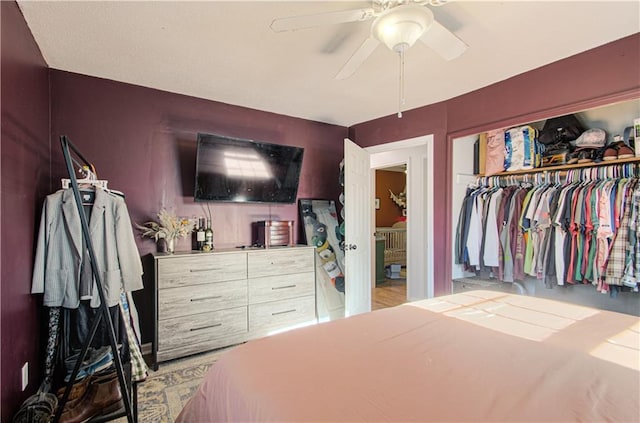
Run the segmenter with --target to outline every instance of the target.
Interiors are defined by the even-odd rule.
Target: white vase
[[[167,238],[166,241],[167,249],[167,253],[171,254],[174,253],[174,247],[175,239],[173,238]]]

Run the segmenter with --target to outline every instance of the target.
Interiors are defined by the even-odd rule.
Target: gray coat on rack
[[[84,242],[82,236],[81,220],[75,202],[72,189],[58,191],[46,197],[41,217],[32,282],[32,293],[44,293],[44,305],[51,307],[77,308],[79,304],[80,271],[83,259]],[[127,208],[123,199],[110,194],[97,187],[89,223],[89,230],[96,256],[98,267],[102,274],[105,296],[109,307],[119,304],[121,288],[127,291],[142,289],[142,266],[134,238]],[[91,307],[99,307],[100,299],[93,281],[93,296],[91,302]]]

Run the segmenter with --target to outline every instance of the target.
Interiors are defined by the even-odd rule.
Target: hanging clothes
[[[627,181],[621,182],[621,186],[618,192],[619,199],[617,205],[618,212],[616,213],[618,217],[617,221],[615,237],[611,245],[605,273],[606,283],[609,285],[624,286],[623,282],[628,261],[628,254],[630,259],[630,251],[634,251],[637,245],[629,247],[629,233],[631,224],[630,220],[632,214],[631,210],[633,193],[634,187],[630,186],[636,182]],[[627,191],[631,191],[631,195],[626,195]],[[634,221],[634,227],[638,224]]]
[[[53,369],[60,369],[58,380],[59,384],[68,375],[65,370],[64,362],[78,353],[88,336],[91,323],[99,311],[100,299],[82,229],[80,217],[72,189],[62,189],[48,196],[44,202],[39,231],[32,283],[32,293],[44,293],[44,305],[50,309],[49,334],[45,367],[47,383],[53,381]],[[82,205],[87,219],[93,247],[103,286],[103,290],[114,328],[122,362],[130,362],[132,366],[132,381],[140,381],[146,379],[147,367],[141,353],[137,315],[130,292],[142,288],[142,268],[127,208],[123,198],[99,187],[83,196],[89,203]],[[90,346],[95,349],[109,345],[108,325],[102,319]]]
[[[43,386],[45,387],[45,391],[49,391],[53,384],[54,378],[54,374],[56,367],[56,357],[58,349],[60,334],[59,335],[60,327],[60,314],[61,309],[57,307],[49,308],[48,309],[47,342],[45,352],[44,381]]]
[[[627,256],[623,281],[622,281],[625,286],[632,287],[636,286],[640,280],[640,182],[637,182],[634,189],[631,200],[631,214],[629,226],[629,238]]]
[[[32,293],[44,293],[44,305],[52,307],[59,306],[70,308],[77,308],[80,302],[80,288],[81,269],[86,262],[80,219],[72,190],[66,189],[47,196],[43,208],[37,244],[32,284]],[[109,307],[119,305],[121,288],[127,292],[143,288],[142,279],[142,267],[132,231],[132,227],[124,200],[101,189],[96,188],[89,226],[98,265],[103,277],[104,291]],[[100,301],[94,281],[91,300],[91,307],[99,307]]]
[[[120,308],[125,324],[127,339],[130,348],[131,368],[131,375],[134,382],[142,381],[146,379],[148,373],[148,369],[143,357],[140,346],[141,345],[139,335],[135,329],[137,320],[132,317],[133,315],[132,308],[135,309],[131,296],[123,291],[121,293],[121,300],[119,304]]]
[[[499,250],[498,246],[499,236],[499,229],[497,219],[497,210],[502,198],[502,193],[503,189],[498,187],[489,198],[487,217],[485,221],[485,237],[483,245],[484,250],[483,259],[486,266],[498,268],[499,264]]]
[[[465,265],[465,269],[480,274],[485,267],[491,269],[491,275],[505,282],[522,281],[527,275],[542,281],[546,287],[569,284],[593,284],[600,292],[609,292],[609,286],[624,287],[638,291],[640,279],[640,184],[637,177],[613,178],[609,175],[586,171],[571,176],[564,184],[539,181],[535,186],[524,183],[499,187],[491,186],[496,180],[483,178],[468,188],[459,217],[458,228],[466,228],[456,233],[457,261]]]

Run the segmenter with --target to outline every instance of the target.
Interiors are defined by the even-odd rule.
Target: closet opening
[[[635,232],[638,217],[631,206],[635,195],[640,198],[640,155],[633,157],[610,157],[606,160],[591,159],[576,163],[570,162],[496,173],[486,178],[480,168],[479,155],[475,166],[468,153],[474,149],[483,133],[455,138],[452,145],[451,240],[453,294],[478,289],[499,291],[539,297],[640,316],[639,278],[635,272],[636,263],[626,251],[635,251],[639,246]],[[602,149],[610,148],[621,134],[630,133],[627,129],[640,110],[637,99],[574,113],[585,127],[601,129],[607,134]],[[544,126],[545,120],[526,124],[539,130]],[[470,203],[475,207],[475,215],[462,213]],[[623,135],[624,144],[635,146],[635,140]],[[461,235],[467,228],[473,235],[470,243],[468,236]],[[520,126],[510,124],[504,131]],[[501,130],[488,128],[493,134]]]

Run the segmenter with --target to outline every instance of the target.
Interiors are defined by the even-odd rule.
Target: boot
[[[62,414],[60,420],[61,423],[78,423],[83,422],[99,414],[107,414],[118,410],[122,404],[122,397],[118,378],[103,377],[91,382],[84,397],[73,407],[65,410]]]

